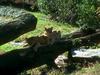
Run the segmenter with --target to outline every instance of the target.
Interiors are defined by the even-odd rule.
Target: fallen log
[[[7,6],[0,6],[0,45],[1,45],[13,40],[23,34],[30,31],[34,30],[36,28],[37,18],[31,14],[24,10],[20,9]]]
[[[82,37],[78,38],[80,39],[80,45],[85,45],[83,46],[88,45],[90,44],[90,45],[95,43],[98,44],[100,43],[100,32],[98,32],[96,33]]]
[[[59,41],[54,43],[53,45],[41,46],[37,49],[37,51],[34,50],[34,46],[32,47],[22,49],[16,50],[14,50],[10,52],[8,52],[0,56],[0,62],[1,60],[0,65],[0,71],[6,73],[4,72],[8,73],[7,72],[11,75],[11,74],[15,74],[14,75],[23,71],[24,70],[31,69],[29,68],[34,68],[40,66],[44,64],[46,64],[51,65],[49,64],[53,63],[54,59],[60,54],[65,52],[66,51],[70,51],[73,47],[73,41],[71,40],[67,40],[65,41]],[[79,38],[81,40],[81,44],[80,44],[76,47],[79,47],[85,44],[86,43],[87,46],[91,41],[94,41],[92,40],[91,39],[94,38],[95,38],[95,40],[94,42],[98,40],[97,39],[100,40],[99,39],[97,36],[100,36],[100,32],[97,33],[90,35],[89,35],[85,37]],[[86,41],[88,41],[88,42],[87,44]],[[90,40],[89,42],[88,39],[89,40],[90,38]],[[96,40],[96,36],[97,38]],[[75,38],[74,40],[76,40]]]
[[[34,49],[34,47],[35,45],[31,47],[21,49],[17,49],[6,53],[1,55],[0,56],[0,71],[1,75],[3,73],[4,75],[6,74],[13,75],[17,75],[17,74],[22,72],[23,71],[27,70],[31,68],[35,68],[40,66],[44,64],[51,65],[49,64],[53,63],[55,58],[60,54],[70,49],[72,47],[70,47],[72,43],[72,42],[68,40],[69,41],[62,41],[56,42],[52,45],[42,46],[40,46],[36,52]]]
[[[73,42],[72,40],[68,40],[67,38],[67,40],[57,41],[53,44],[51,45],[41,46],[36,49],[38,50],[33,49],[35,48],[35,45],[31,47],[20,49],[14,50],[6,53],[0,56],[0,71],[4,73],[7,73],[11,75],[15,75],[25,70],[27,70],[31,68],[35,68],[40,66],[44,64],[46,64],[50,66],[54,64],[54,62],[53,64],[55,58],[57,58],[57,56],[65,52],[65,51],[69,51],[71,57],[72,53],[71,55],[71,48],[72,50],[74,46],[75,47],[74,45],[79,45],[76,47],[80,47],[84,45],[88,45],[92,42],[91,41],[96,42],[98,39],[99,41],[100,32],[97,33],[83,37],[79,38],[82,41],[78,41],[81,43],[77,44],[77,42],[74,42],[76,44],[73,44]],[[74,39],[74,40],[78,40],[76,39],[78,38]],[[78,58],[74,58],[77,59],[78,61]],[[95,38],[94,40],[92,39]],[[88,41],[89,39],[90,41]],[[75,61],[74,59],[73,61]]]
[[[65,35],[63,39],[66,40],[64,39],[69,39],[73,41],[73,45],[77,47],[78,45],[78,47],[83,46],[90,45],[99,44],[100,42],[100,29],[97,29],[96,32],[88,35],[84,35],[81,31],[77,31],[67,35]],[[68,36],[69,36],[69,37],[68,38]]]
[[[85,32],[85,33],[80,30],[78,30],[72,33],[66,35],[63,37],[72,38],[72,39],[82,37],[92,34],[100,32],[100,29],[96,29],[95,32],[92,33],[92,31],[90,34],[87,32]]]

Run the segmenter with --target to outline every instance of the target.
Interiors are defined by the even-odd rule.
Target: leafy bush
[[[41,12],[48,14],[50,14],[51,18],[52,19],[63,22],[67,22],[73,24],[77,24],[79,26],[87,25],[88,26],[99,26],[98,20],[97,19],[95,15],[96,15],[95,10],[96,12],[96,6],[97,0],[38,0],[38,5],[40,9]]]
[[[41,11],[47,14],[50,14],[52,19],[54,19],[58,21],[66,22],[66,21],[70,22],[70,20],[73,19],[71,18],[76,16],[75,15],[73,12],[75,11],[73,11],[74,7],[73,4],[74,6],[73,0],[38,0],[38,3],[40,10]],[[70,14],[72,17],[69,16]]]
[[[38,2],[38,7],[40,11],[46,14],[48,14],[47,11],[49,11],[45,8],[47,7],[46,0],[37,0]]]
[[[83,25],[88,26],[95,27],[95,28],[99,26],[99,23],[97,18],[96,17],[96,11],[95,13],[96,9],[96,1],[98,0],[81,0],[80,2],[76,4],[77,10],[78,19],[77,19],[76,23],[80,26],[85,26]]]

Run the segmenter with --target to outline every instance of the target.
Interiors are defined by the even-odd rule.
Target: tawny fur
[[[29,38],[26,38],[26,44],[27,42],[29,46],[31,46],[36,43],[39,45],[44,45],[53,44],[53,43],[61,38],[61,32],[59,31],[53,31],[53,27],[49,28],[45,28],[45,32],[40,36],[33,37]]]

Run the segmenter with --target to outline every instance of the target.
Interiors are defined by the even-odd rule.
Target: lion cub
[[[53,31],[53,27],[49,28],[45,28],[45,32],[40,36],[33,37],[29,38],[26,38],[26,44],[27,42],[29,46],[31,46],[35,44],[36,43],[39,45],[44,45],[53,44],[53,43],[61,38],[61,34],[60,31]]]
[[[49,43],[52,44],[56,41],[60,40],[61,36],[61,32],[59,31],[53,31],[53,27],[49,28],[46,28],[45,26],[45,32],[41,35],[46,36],[47,36],[49,40]]]

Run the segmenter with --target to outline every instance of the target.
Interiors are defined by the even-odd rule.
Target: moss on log
[[[1,15],[0,20],[0,45],[1,45],[15,39],[16,38],[25,33],[33,30],[36,28],[37,20],[37,18],[31,14],[24,10],[20,9],[7,6],[0,6],[0,17]]]

